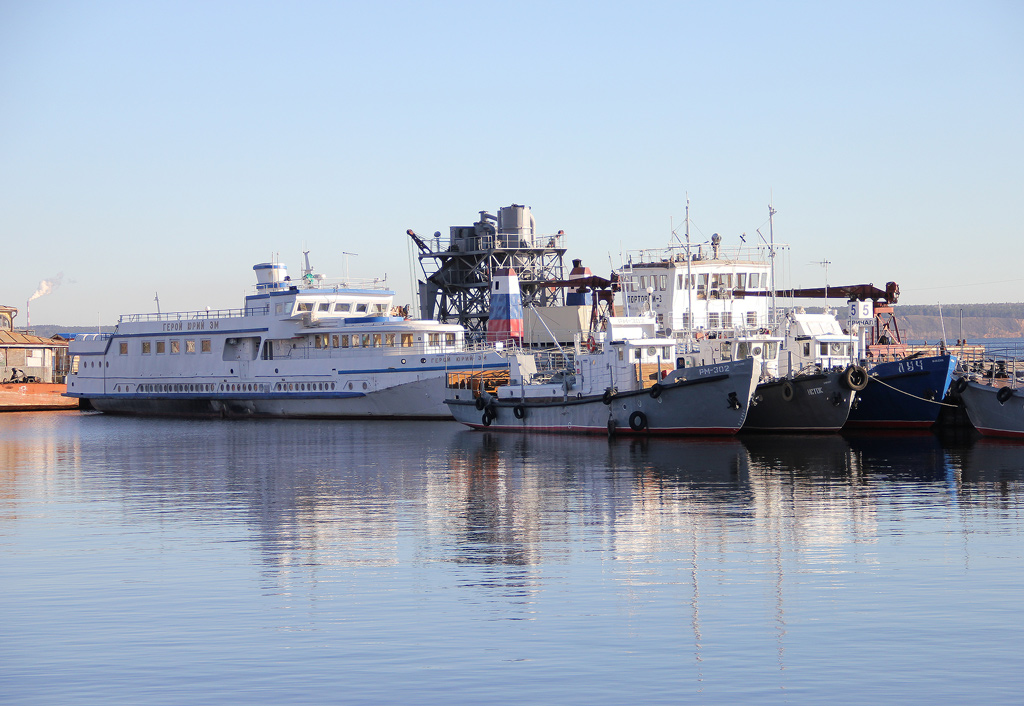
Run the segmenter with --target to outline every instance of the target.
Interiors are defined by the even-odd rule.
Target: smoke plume
[[[63,273],[61,272],[51,279],[45,279],[41,281],[36,291],[29,297],[28,302],[51,293],[55,289],[61,284],[63,277]]]

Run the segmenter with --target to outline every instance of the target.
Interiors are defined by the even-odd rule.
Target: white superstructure
[[[124,315],[112,334],[79,335],[71,344],[72,367],[67,394],[89,401],[82,406],[116,413],[236,416],[451,418],[444,404],[446,376],[481,370],[508,370],[503,350],[467,348],[462,326],[406,318],[405,311],[393,307],[394,293],[378,281],[330,283],[307,267],[298,282],[290,279],[283,263],[261,263],[254,266],[257,276],[256,292],[245,298],[243,309]]]

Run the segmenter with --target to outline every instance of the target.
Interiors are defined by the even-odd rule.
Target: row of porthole
[[[275,391],[328,391],[335,390],[336,383],[277,383],[275,387]]]
[[[144,392],[213,392],[216,387],[212,384],[144,384],[138,386],[139,391]],[[120,385],[116,389],[120,392]],[[127,392],[128,386],[124,386]]]
[[[269,385],[263,384],[220,384],[219,389],[213,384],[144,384],[137,387],[140,392],[153,392],[157,393],[168,392],[269,392]],[[336,382],[328,383],[276,383],[274,391],[331,391],[336,389]],[[117,385],[114,391],[121,392],[123,386]],[[128,391],[129,387],[125,384],[124,391]]]

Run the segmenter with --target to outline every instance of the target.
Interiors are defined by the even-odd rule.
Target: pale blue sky
[[[345,251],[360,253],[349,264],[352,275],[387,276],[403,303],[410,299],[407,227],[427,235],[512,203],[530,204],[542,233],[566,230],[570,253],[605,275],[620,251],[666,244],[671,220],[680,225],[688,192],[696,240],[718,231],[729,242],[765,223],[769,199],[774,198],[776,239],[791,245],[792,285],[822,286],[827,259],[829,284],[898,281],[906,304],[1024,301],[1024,2],[791,3],[567,2],[508,3],[35,2],[0,0],[0,221],[5,269],[0,302],[22,308],[41,280],[64,274],[59,288],[32,303],[33,324],[110,324],[122,313],[153,311],[155,291],[166,310],[237,307],[255,279],[251,267],[276,253],[297,274],[303,248],[327,275],[342,275]]]

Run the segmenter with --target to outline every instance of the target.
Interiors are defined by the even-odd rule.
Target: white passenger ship
[[[78,335],[70,344],[72,366],[67,395],[79,398],[81,407],[111,413],[190,416],[324,417],[337,418],[452,418],[444,403],[446,384],[482,370],[508,371],[508,362],[502,349],[474,349],[466,345],[462,326],[406,318],[393,304],[394,293],[379,282],[331,284],[307,267],[303,278],[292,282],[283,263],[256,264],[257,291],[245,298],[243,309],[128,315],[121,317],[114,333]]]

